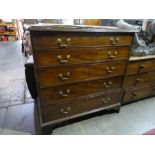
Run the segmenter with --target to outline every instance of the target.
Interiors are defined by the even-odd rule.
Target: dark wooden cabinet
[[[125,90],[123,100],[123,104],[128,103],[132,101],[136,101],[147,97],[155,95],[155,58],[153,57],[146,58],[144,57],[139,57],[137,60],[130,58],[130,60],[127,71],[128,72],[125,84]]]
[[[39,97],[38,98],[38,111],[40,115],[40,126],[42,130],[50,129],[59,123],[90,114],[105,110],[120,108],[123,92],[124,79],[129,59],[130,49],[134,34],[132,31],[109,30],[101,28],[93,28],[87,27],[77,28],[73,26],[66,27],[42,26],[30,27],[31,40],[32,44],[35,68],[35,72]]]

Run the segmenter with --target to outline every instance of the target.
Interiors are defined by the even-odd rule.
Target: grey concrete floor
[[[34,103],[30,95],[25,82],[24,67],[25,58],[21,52],[21,44],[18,40],[17,42],[0,42],[0,134],[10,135],[31,134],[35,134],[34,123],[34,114],[33,116],[34,108]],[[120,113],[116,113],[99,116],[76,123],[59,128],[55,129],[53,133],[55,135],[138,135],[150,129],[155,128],[155,97],[147,99],[124,106],[121,108]]]
[[[30,95],[25,81],[24,64],[26,59],[23,55],[21,51],[21,44],[20,40],[15,42],[0,42],[0,134],[16,135],[17,134],[35,134],[34,123],[33,111],[34,109],[34,103]]]

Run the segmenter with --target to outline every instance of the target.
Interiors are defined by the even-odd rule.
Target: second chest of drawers
[[[143,98],[155,95],[155,58],[151,58],[147,59],[146,57],[144,60],[142,56],[141,58],[140,58],[136,60],[132,60],[132,57],[128,67],[128,73],[126,81],[125,92],[123,100],[123,103],[127,103],[133,101],[140,100],[138,99],[143,99]]]

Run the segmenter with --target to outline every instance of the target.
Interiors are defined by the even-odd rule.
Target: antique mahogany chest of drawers
[[[35,73],[37,82],[37,86],[39,95],[38,100],[38,110],[40,117],[40,125],[43,133],[47,133],[57,124],[76,118],[104,110],[113,109],[119,109],[120,108],[123,92],[124,79],[129,58],[130,50],[134,34],[134,32],[130,31],[110,30],[101,28],[81,27],[75,27],[37,26],[30,27],[31,38],[35,68]]]
[[[135,58],[137,57],[133,58],[131,56],[127,71],[128,73],[125,84],[125,92],[123,100],[123,103],[127,103],[132,101],[136,101],[147,97],[155,95],[155,57],[151,56],[146,56],[148,57]]]

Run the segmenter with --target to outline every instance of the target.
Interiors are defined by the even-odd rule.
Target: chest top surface
[[[115,27],[99,26],[91,26],[75,25],[57,25],[48,24],[44,25],[31,25],[28,30],[31,32],[36,32],[37,30],[37,32],[41,31],[48,32],[56,32],[54,31],[61,32],[105,32],[109,33],[113,32],[126,33],[132,33],[139,32],[139,30],[126,29],[122,29]]]

